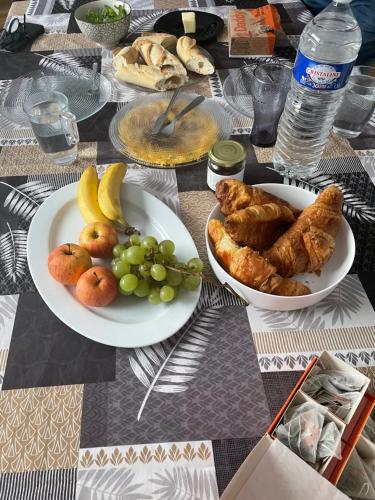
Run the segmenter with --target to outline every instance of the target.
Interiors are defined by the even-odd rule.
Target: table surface
[[[46,33],[35,41],[29,50],[78,66],[91,67],[94,61],[113,84],[110,102],[96,115],[80,123],[79,159],[70,167],[58,168],[46,162],[30,130],[16,126],[0,116],[0,385],[0,499],[213,499],[217,499],[250,450],[256,445],[313,355],[327,350],[366,373],[374,388],[375,344],[375,258],[374,208],[375,204],[375,120],[371,121],[359,138],[349,141],[331,136],[317,174],[306,183],[283,178],[272,169],[272,148],[256,148],[249,141],[252,120],[236,114],[228,107],[223,96],[223,82],[232,70],[255,60],[229,59],[226,27],[218,39],[205,45],[217,63],[215,73],[190,89],[220,102],[233,117],[233,137],[245,146],[247,153],[245,181],[249,183],[273,182],[300,185],[316,192],[334,181],[345,189],[344,213],[354,232],[358,249],[350,274],[329,297],[317,306],[294,312],[272,312],[240,305],[232,296],[213,286],[204,285],[195,320],[187,331],[179,331],[171,340],[146,349],[118,349],[95,343],[73,332],[53,315],[36,291],[27,267],[26,238],[33,213],[55,190],[78,179],[84,167],[93,162],[101,175],[107,164],[121,159],[108,140],[108,124],[116,111],[141,93],[121,87],[111,76],[111,52],[92,44],[79,30],[71,13],[83,0],[32,0],[13,2],[8,17],[27,14],[29,20],[45,24]],[[130,164],[127,179],[159,197],[179,215],[192,234],[210,275],[204,243],[204,223],[216,200],[206,185],[206,164],[172,170],[153,170]],[[191,8],[213,12],[227,21],[228,9],[262,5],[254,0],[132,0],[133,13],[129,41],[151,28],[158,17],[169,9]],[[293,60],[302,29],[311,16],[298,0],[271,1],[280,13],[283,32],[273,58]],[[0,92],[7,92],[13,78],[36,68],[41,59],[26,53],[0,55]],[[178,349],[192,353],[191,371],[170,363],[170,351],[178,343]],[[163,393],[151,390],[158,377],[165,381]]]

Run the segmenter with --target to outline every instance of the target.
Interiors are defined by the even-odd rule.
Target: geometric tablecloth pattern
[[[317,174],[305,182],[282,177],[272,169],[272,148],[256,148],[249,141],[252,120],[232,111],[223,97],[223,82],[233,69],[256,62],[251,59],[228,59],[227,28],[205,47],[215,58],[216,72],[188,89],[219,101],[232,117],[232,136],[243,144],[247,150],[245,181],[251,184],[269,182],[296,184],[315,192],[335,181],[345,192],[344,213],[353,230],[357,245],[355,261],[349,275],[329,297],[314,307],[292,312],[274,312],[241,305],[230,293],[209,283],[204,285],[198,307],[188,324],[172,338],[154,346],[137,349],[120,349],[98,344],[77,334],[63,323],[48,309],[36,290],[28,270],[26,248],[28,227],[37,209],[55,190],[77,180],[87,164],[95,164],[101,176],[109,163],[122,159],[109,143],[108,125],[116,110],[142,93],[116,82],[111,72],[112,51],[100,48],[80,33],[72,14],[83,0],[35,0],[13,2],[6,22],[27,12],[28,20],[44,24],[47,31],[24,52],[16,54],[0,53],[0,92],[6,93],[15,77],[55,61],[91,68],[94,61],[112,84],[111,99],[100,112],[79,124],[80,142],[78,160],[67,168],[47,164],[30,129],[16,125],[0,115],[0,499],[108,500],[123,499],[217,499],[250,450],[255,446],[313,355],[327,350],[367,374],[375,388],[375,119],[371,120],[360,137],[349,141],[331,136]],[[125,181],[142,187],[162,200],[184,221],[195,241],[209,277],[213,277],[205,252],[204,225],[216,199],[206,185],[206,163],[174,170],[154,170],[131,164]],[[219,15],[227,25],[228,9],[264,5],[266,0],[132,0],[133,15],[128,42],[149,29],[164,12],[178,8],[205,10]],[[272,0],[280,15],[283,32],[272,60],[293,61],[302,29],[311,16],[300,1]]]

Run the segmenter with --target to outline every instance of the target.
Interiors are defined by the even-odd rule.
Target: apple
[[[118,288],[117,280],[108,268],[101,266],[94,266],[82,274],[79,279],[76,288],[76,298],[84,305],[90,307],[102,307],[110,304],[115,298],[117,294]]]
[[[53,278],[64,285],[75,285],[77,282],[80,276],[92,266],[92,262],[89,253],[78,245],[71,243],[67,243],[59,246],[50,253],[48,257],[48,269]]]
[[[80,245],[87,250],[92,257],[99,257],[104,258],[112,256],[112,250],[114,246],[118,244],[118,238],[116,230],[111,225],[99,222],[95,222],[84,227],[80,234],[79,239]]]

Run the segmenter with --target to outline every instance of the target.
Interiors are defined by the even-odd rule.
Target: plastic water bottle
[[[359,51],[362,39],[360,29],[350,7],[351,0],[333,0],[333,2],[306,25],[302,33],[291,81],[291,88],[288,94],[284,110],[279,123],[277,140],[273,159],[275,170],[301,177],[309,176],[315,171],[322,155],[349,76]]]

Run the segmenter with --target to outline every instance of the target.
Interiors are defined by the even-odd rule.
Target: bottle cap
[[[217,165],[228,168],[232,167],[236,164],[243,161],[246,157],[246,153],[244,148],[239,142],[232,140],[223,140],[214,144],[208,154],[210,160]]]

